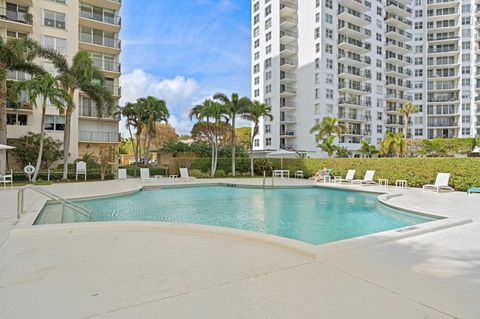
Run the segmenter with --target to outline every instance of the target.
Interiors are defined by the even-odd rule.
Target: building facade
[[[451,137],[471,137],[480,135],[480,109],[476,104],[476,87],[480,88],[476,77],[477,55],[476,26],[480,26],[474,0],[385,0],[377,1],[355,0],[252,0],[252,98],[272,106],[273,121],[263,122],[254,146],[256,150],[283,149],[314,152],[319,155],[314,135],[309,130],[326,116],[335,117],[348,128],[348,132],[337,139],[338,144],[354,151],[358,149],[362,139],[377,146],[387,132],[401,132],[404,126],[403,117],[398,111],[403,104],[411,101],[421,111],[410,116],[408,132],[409,137],[420,138]]]
[[[0,34],[4,39],[17,38],[30,38],[40,43],[43,47],[56,49],[67,57],[70,62],[78,51],[82,50],[91,53],[93,64],[104,73],[107,87],[118,101],[121,94],[119,79],[121,73],[120,60],[121,43],[119,39],[121,24],[119,13],[122,0],[0,0]],[[72,117],[72,129],[69,161],[73,161],[87,152],[97,154],[102,147],[112,146],[119,147],[119,116],[98,117],[94,103],[83,91],[75,92],[74,100],[76,109]],[[30,132],[40,132],[41,118],[41,110],[34,109],[29,103],[26,96],[22,96],[19,105],[7,105],[7,139],[16,139]],[[45,121],[45,129],[48,135],[62,141],[65,119],[54,107],[48,105]],[[30,75],[20,72],[9,72],[8,80],[25,80]],[[47,61],[37,61],[46,70],[55,74],[55,67]]]

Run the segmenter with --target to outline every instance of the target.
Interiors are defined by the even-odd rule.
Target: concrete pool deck
[[[118,223],[103,227],[80,227],[66,224],[40,228],[30,227],[26,221],[32,220],[32,213],[27,213],[16,226],[16,192],[7,188],[0,193],[0,318],[308,318],[478,318],[480,313],[480,195],[461,193],[432,193],[414,189],[385,191],[402,195],[388,198],[389,205],[445,216],[466,223],[405,238],[356,247],[345,251],[331,250],[326,246],[319,246],[316,258],[292,250],[246,238],[222,236],[196,232],[176,231]],[[82,197],[132,191],[142,186],[139,180],[53,184],[45,188],[65,198]],[[219,180],[198,180],[196,184],[218,182],[261,186],[263,179],[223,179]],[[35,210],[46,200],[29,191],[26,197],[26,208]],[[310,180],[277,180],[274,185],[314,185]],[[344,186],[342,188],[385,192],[384,188]]]

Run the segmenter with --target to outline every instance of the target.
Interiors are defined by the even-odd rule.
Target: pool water
[[[378,194],[317,188],[286,188],[270,189],[211,186],[205,187],[167,188],[152,190],[146,190],[131,194],[112,197],[78,201],[77,203],[93,211],[93,221],[153,221],[201,224],[235,228],[272,234],[298,240],[312,244],[320,244],[428,222],[435,219],[428,217],[409,213],[387,207],[377,200]],[[35,224],[44,224],[87,221],[84,217],[62,208],[57,204],[46,204]]]

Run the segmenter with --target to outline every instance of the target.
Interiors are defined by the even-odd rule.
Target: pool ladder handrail
[[[92,212],[86,208],[73,202],[63,198],[55,194],[40,187],[33,185],[28,185],[18,190],[17,199],[17,219],[20,219],[24,212],[24,194],[25,190],[29,189],[35,191],[40,194],[64,206],[69,208],[78,213],[86,217],[90,220],[92,220]]]

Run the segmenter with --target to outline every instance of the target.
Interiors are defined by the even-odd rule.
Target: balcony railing
[[[120,49],[121,47],[121,40],[113,38],[102,37],[93,35],[89,33],[80,32],[79,35],[79,41],[82,42],[98,45],[105,46],[107,47]]]
[[[403,23],[409,26],[412,26],[412,21],[410,20],[397,15],[389,13],[387,13],[385,18],[386,20],[390,19],[394,19]]]
[[[298,10],[298,6],[294,3],[286,1],[282,1],[280,4],[280,10],[285,9],[283,8],[288,8],[294,10]]]
[[[394,32],[406,37],[409,39],[412,39],[412,34],[399,28],[390,26],[387,26],[387,33],[390,32]]]
[[[79,115],[81,116],[88,117],[102,118],[109,119],[120,119],[120,115],[105,115],[99,116],[99,114],[96,108],[91,106],[80,105],[79,111]]]
[[[371,101],[357,98],[349,98],[341,97],[343,98],[339,98],[338,103],[341,104],[347,104],[360,106],[365,107],[371,107]]]
[[[370,50],[371,49],[371,45],[372,44],[363,42],[352,38],[341,35],[338,40],[338,44],[346,43],[351,44],[358,47],[366,50]]]
[[[33,17],[32,14],[28,13],[11,10],[8,10],[8,9],[4,7],[0,7],[0,19],[3,19],[16,22],[32,25],[33,21]]]
[[[296,103],[294,102],[284,102],[280,104],[280,108],[296,108]]]
[[[339,16],[341,13],[347,13],[352,15],[363,20],[368,21],[366,22],[371,22],[371,17],[350,8],[342,6],[339,6],[338,12]]]
[[[295,94],[297,93],[297,89],[293,87],[283,86],[280,89],[280,93],[286,93]]]
[[[338,59],[346,58],[370,65],[371,63],[371,58],[367,56],[362,56],[353,54],[350,52],[346,53],[348,54],[338,54]]]
[[[371,92],[371,86],[369,85],[363,85],[351,83],[339,83],[338,86],[339,89],[350,89],[358,91],[369,92]]]
[[[81,17],[101,22],[114,25],[121,26],[121,17],[116,15],[112,16],[109,16],[86,11],[80,10],[80,15]]]
[[[114,96],[121,96],[121,88],[120,86],[110,85],[106,85],[105,88]]]
[[[284,130],[286,131],[281,131],[280,134],[282,136],[288,136],[295,137],[296,135],[296,131],[294,130]]]
[[[121,64],[117,62],[109,60],[94,58],[92,58],[93,63],[96,68],[107,71],[117,72],[121,72]]]
[[[338,74],[342,74],[344,73],[353,75],[366,78],[371,78],[371,74],[370,70],[361,70],[350,68],[339,68],[338,70]]]
[[[114,143],[118,143],[120,140],[120,134],[117,132],[105,132],[85,131],[80,131],[79,134],[79,139],[80,141],[89,142],[101,142]]]
[[[21,71],[13,71],[9,70],[7,73],[7,80],[12,80],[23,81],[31,79],[30,73],[29,75],[28,73]]]
[[[27,100],[24,99],[14,103],[7,101],[7,103],[6,107],[10,109],[23,110],[32,110],[32,106],[30,102]]]
[[[280,118],[280,122],[296,122],[296,117],[294,116],[284,116]]]

